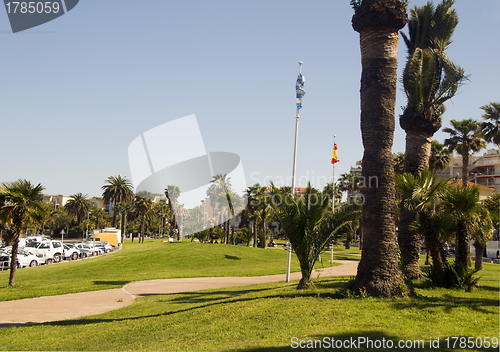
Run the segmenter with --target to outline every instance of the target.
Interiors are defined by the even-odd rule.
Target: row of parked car
[[[20,239],[17,258],[17,268],[31,267],[46,264],[57,263],[63,260],[73,260],[82,259],[111,252],[114,248],[107,242],[90,241],[82,243],[63,243],[59,241],[44,237],[37,236],[36,238],[30,238]],[[0,270],[9,269],[12,253],[12,246],[0,247]]]

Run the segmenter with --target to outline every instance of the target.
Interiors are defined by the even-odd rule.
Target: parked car
[[[0,270],[6,270],[10,268],[10,256],[6,253],[2,251],[0,251]]]
[[[91,256],[102,254],[101,251],[101,249],[96,247],[97,248],[91,247],[87,244],[83,243],[78,243],[74,245],[78,248],[88,250]]]
[[[40,265],[38,258],[34,255],[20,248],[18,249],[17,258],[17,268],[32,267]],[[8,256],[9,264],[10,266],[10,259],[12,255],[12,247],[9,247],[5,249],[1,252]]]
[[[50,240],[51,241],[33,242],[29,243],[25,250],[37,256],[40,263],[49,264],[53,262],[57,263],[61,261],[63,256],[63,246],[62,242],[58,241]]]
[[[100,241],[104,246],[104,248],[106,253],[110,253],[113,249],[113,246],[107,241]]]
[[[104,245],[100,242],[96,241],[86,241],[85,244],[88,245],[92,250],[92,248],[96,250],[98,255],[104,254],[105,253],[105,249]]]
[[[80,257],[80,253],[79,249],[70,244],[64,244],[63,247],[64,247],[63,254],[63,258],[66,259],[76,260]]]

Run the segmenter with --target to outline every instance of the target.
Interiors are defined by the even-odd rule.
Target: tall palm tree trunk
[[[406,11],[401,2],[394,0],[364,0],[353,17],[353,29],[360,33],[360,41],[362,68],[361,87],[361,130],[364,149],[362,175],[366,183],[362,191],[365,202],[363,206],[362,222],[369,225],[364,228],[364,248],[354,284],[355,291],[363,289],[371,296],[391,297],[400,295],[400,285],[404,282],[398,264],[394,221],[395,213],[395,180],[393,164],[392,148],[395,123],[394,113],[396,93],[398,32],[406,23]]]
[[[433,225],[431,221],[431,215],[427,212],[419,212],[419,216],[420,220],[423,230],[426,242],[426,249],[427,247],[432,258],[432,262],[434,269],[434,273],[439,286],[443,286],[445,283],[445,264],[441,255],[440,244],[436,233]]]
[[[468,152],[466,153],[462,153],[462,187],[468,187],[468,181],[469,161],[469,156]]]
[[[121,225],[122,235],[121,242],[123,245],[125,235],[126,233],[126,215],[127,215],[125,211],[122,214],[122,218]]]
[[[483,254],[485,247],[484,243],[481,242],[476,240],[474,243],[475,251],[475,269],[478,270],[483,270],[484,268],[482,258],[483,260]]]
[[[14,230],[16,234],[13,239],[11,255],[10,262],[10,268],[9,285],[10,287],[14,287],[15,281],[15,274],[17,267],[17,258],[18,250],[19,236],[20,238],[19,231],[18,232],[17,229]]]
[[[253,247],[256,248],[257,248],[258,239],[257,222],[255,218],[253,221],[252,231],[253,229],[254,240]]]
[[[112,223],[112,227],[116,228],[117,218],[117,210],[116,212],[115,208],[117,204],[117,202],[116,200],[113,204],[113,210],[112,208],[113,214]]]
[[[469,254],[470,254],[468,242],[468,237],[467,224],[460,220],[457,224],[458,229],[456,237],[456,261],[460,263],[465,269],[469,269],[469,263],[470,259]]]
[[[415,221],[416,213],[408,210],[404,206],[405,198],[403,197],[400,206],[400,215],[398,227],[398,243],[400,248],[403,265],[406,274],[410,279],[418,278],[422,278],[423,274],[420,268],[419,262],[420,256],[421,239],[419,235],[410,233],[410,224]],[[433,130],[421,130],[409,129],[405,123],[405,116],[403,115],[400,121],[401,125],[406,127],[406,138],[405,161],[404,172],[409,172],[416,177],[421,171],[429,166],[429,160],[431,149]]]

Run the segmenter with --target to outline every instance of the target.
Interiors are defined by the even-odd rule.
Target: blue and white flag
[[[296,86],[296,98],[297,110],[301,109],[302,107],[302,98],[305,94],[306,93],[303,88],[305,80],[304,76],[301,74],[299,74],[297,79]]]

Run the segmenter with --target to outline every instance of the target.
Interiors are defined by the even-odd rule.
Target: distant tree
[[[480,125],[476,120],[470,119],[466,119],[461,121],[453,120],[450,121],[452,128],[444,128],[443,131],[450,134],[449,138],[445,139],[444,144],[449,150],[450,152],[457,151],[462,157],[462,187],[468,187],[469,159],[471,153],[475,153],[486,147],[486,144],[484,140],[484,136],[481,131]]]
[[[450,161],[449,152],[444,146],[444,145],[436,141],[432,141],[431,148],[431,152],[429,160],[429,169],[436,171],[440,170],[444,170],[449,165]]]
[[[468,271],[470,261],[469,240],[469,230],[474,218],[482,208],[479,202],[479,190],[477,186],[469,187],[459,187],[451,185],[440,196],[440,198],[444,209],[456,219],[457,227],[458,228],[456,236],[456,261],[460,263]]]
[[[490,102],[491,104],[479,107],[485,112],[482,116],[485,121],[481,124],[481,128],[487,142],[492,142],[498,146],[500,143],[500,128],[499,130],[500,122],[500,103]]]
[[[86,216],[90,209],[91,204],[88,199],[88,195],[80,193],[76,193],[78,194],[71,195],[70,198],[64,207],[68,213],[77,216],[77,225],[80,226],[82,219]]]
[[[472,218],[469,229],[471,237],[474,241],[473,244],[475,248],[475,270],[483,270],[483,253],[487,245],[487,242],[491,239],[492,235],[493,225],[490,213],[487,208],[481,205],[478,210],[476,215]]]
[[[227,177],[227,174],[218,174],[213,177],[212,182],[214,186],[212,190],[216,195],[219,204],[227,204],[227,220],[225,225],[226,231],[226,243],[234,244],[234,237],[230,238],[230,233],[229,235],[230,227],[230,219],[235,216],[234,206],[231,198],[231,194],[233,193],[230,177]]]
[[[242,228],[240,231],[236,232],[235,237],[236,235],[236,242],[245,244],[247,247],[250,246],[250,242],[252,241],[253,235],[252,231],[248,228]]]
[[[394,155],[394,170],[396,175],[398,174],[402,174],[404,171],[404,167],[405,153],[399,152],[398,153]]]
[[[173,229],[177,229],[178,236],[180,236],[180,229],[175,216],[175,207],[177,203],[177,199],[178,199],[181,193],[180,189],[177,186],[173,185],[168,185],[166,189],[165,190],[165,194],[167,198],[169,207],[170,207],[170,216],[169,223],[171,224],[172,228]]]
[[[122,217],[121,224],[121,233],[122,231],[121,243],[123,244],[125,236],[127,232],[126,231],[127,214],[133,211],[133,205],[125,202],[119,202],[115,207],[116,211],[121,214],[121,219]]]
[[[21,234],[26,233],[28,226],[38,224],[43,220],[46,210],[40,202],[44,188],[41,184],[35,185],[26,180],[20,179],[11,183],[3,183],[0,195],[0,222],[8,227],[8,231],[4,234],[12,245],[9,282],[9,286],[13,287],[15,283],[15,274],[17,266],[18,243]]]
[[[146,216],[153,206],[153,202],[149,199],[138,197],[136,197],[134,203],[135,209],[140,216],[141,220],[140,230],[139,237],[139,243],[141,243],[141,239],[142,239],[142,243],[144,243],[145,231],[145,227],[144,229]],[[133,242],[133,237],[132,240]]]
[[[489,212],[490,212],[490,216],[493,222],[495,229],[499,230],[500,224],[499,225],[500,217],[500,193],[494,193],[486,198],[484,201],[484,205]]]
[[[94,228],[96,229],[100,229],[108,225],[109,224],[110,216],[102,209],[95,206],[91,206],[91,208],[89,216],[90,221],[94,221]]]
[[[257,210],[260,204],[260,201],[257,194],[261,187],[258,183],[249,187],[245,190],[246,194],[247,203],[245,211],[249,220],[252,221],[252,227],[254,239],[253,242],[253,247],[256,248],[258,241],[258,236],[257,225],[258,221]]]
[[[106,184],[102,186],[103,194],[103,198],[105,203],[113,202],[113,208],[120,202],[130,203],[134,196],[132,183],[125,177],[119,176],[110,176],[105,180]],[[112,227],[116,227],[117,220],[116,216],[117,212],[113,211],[113,216]]]

